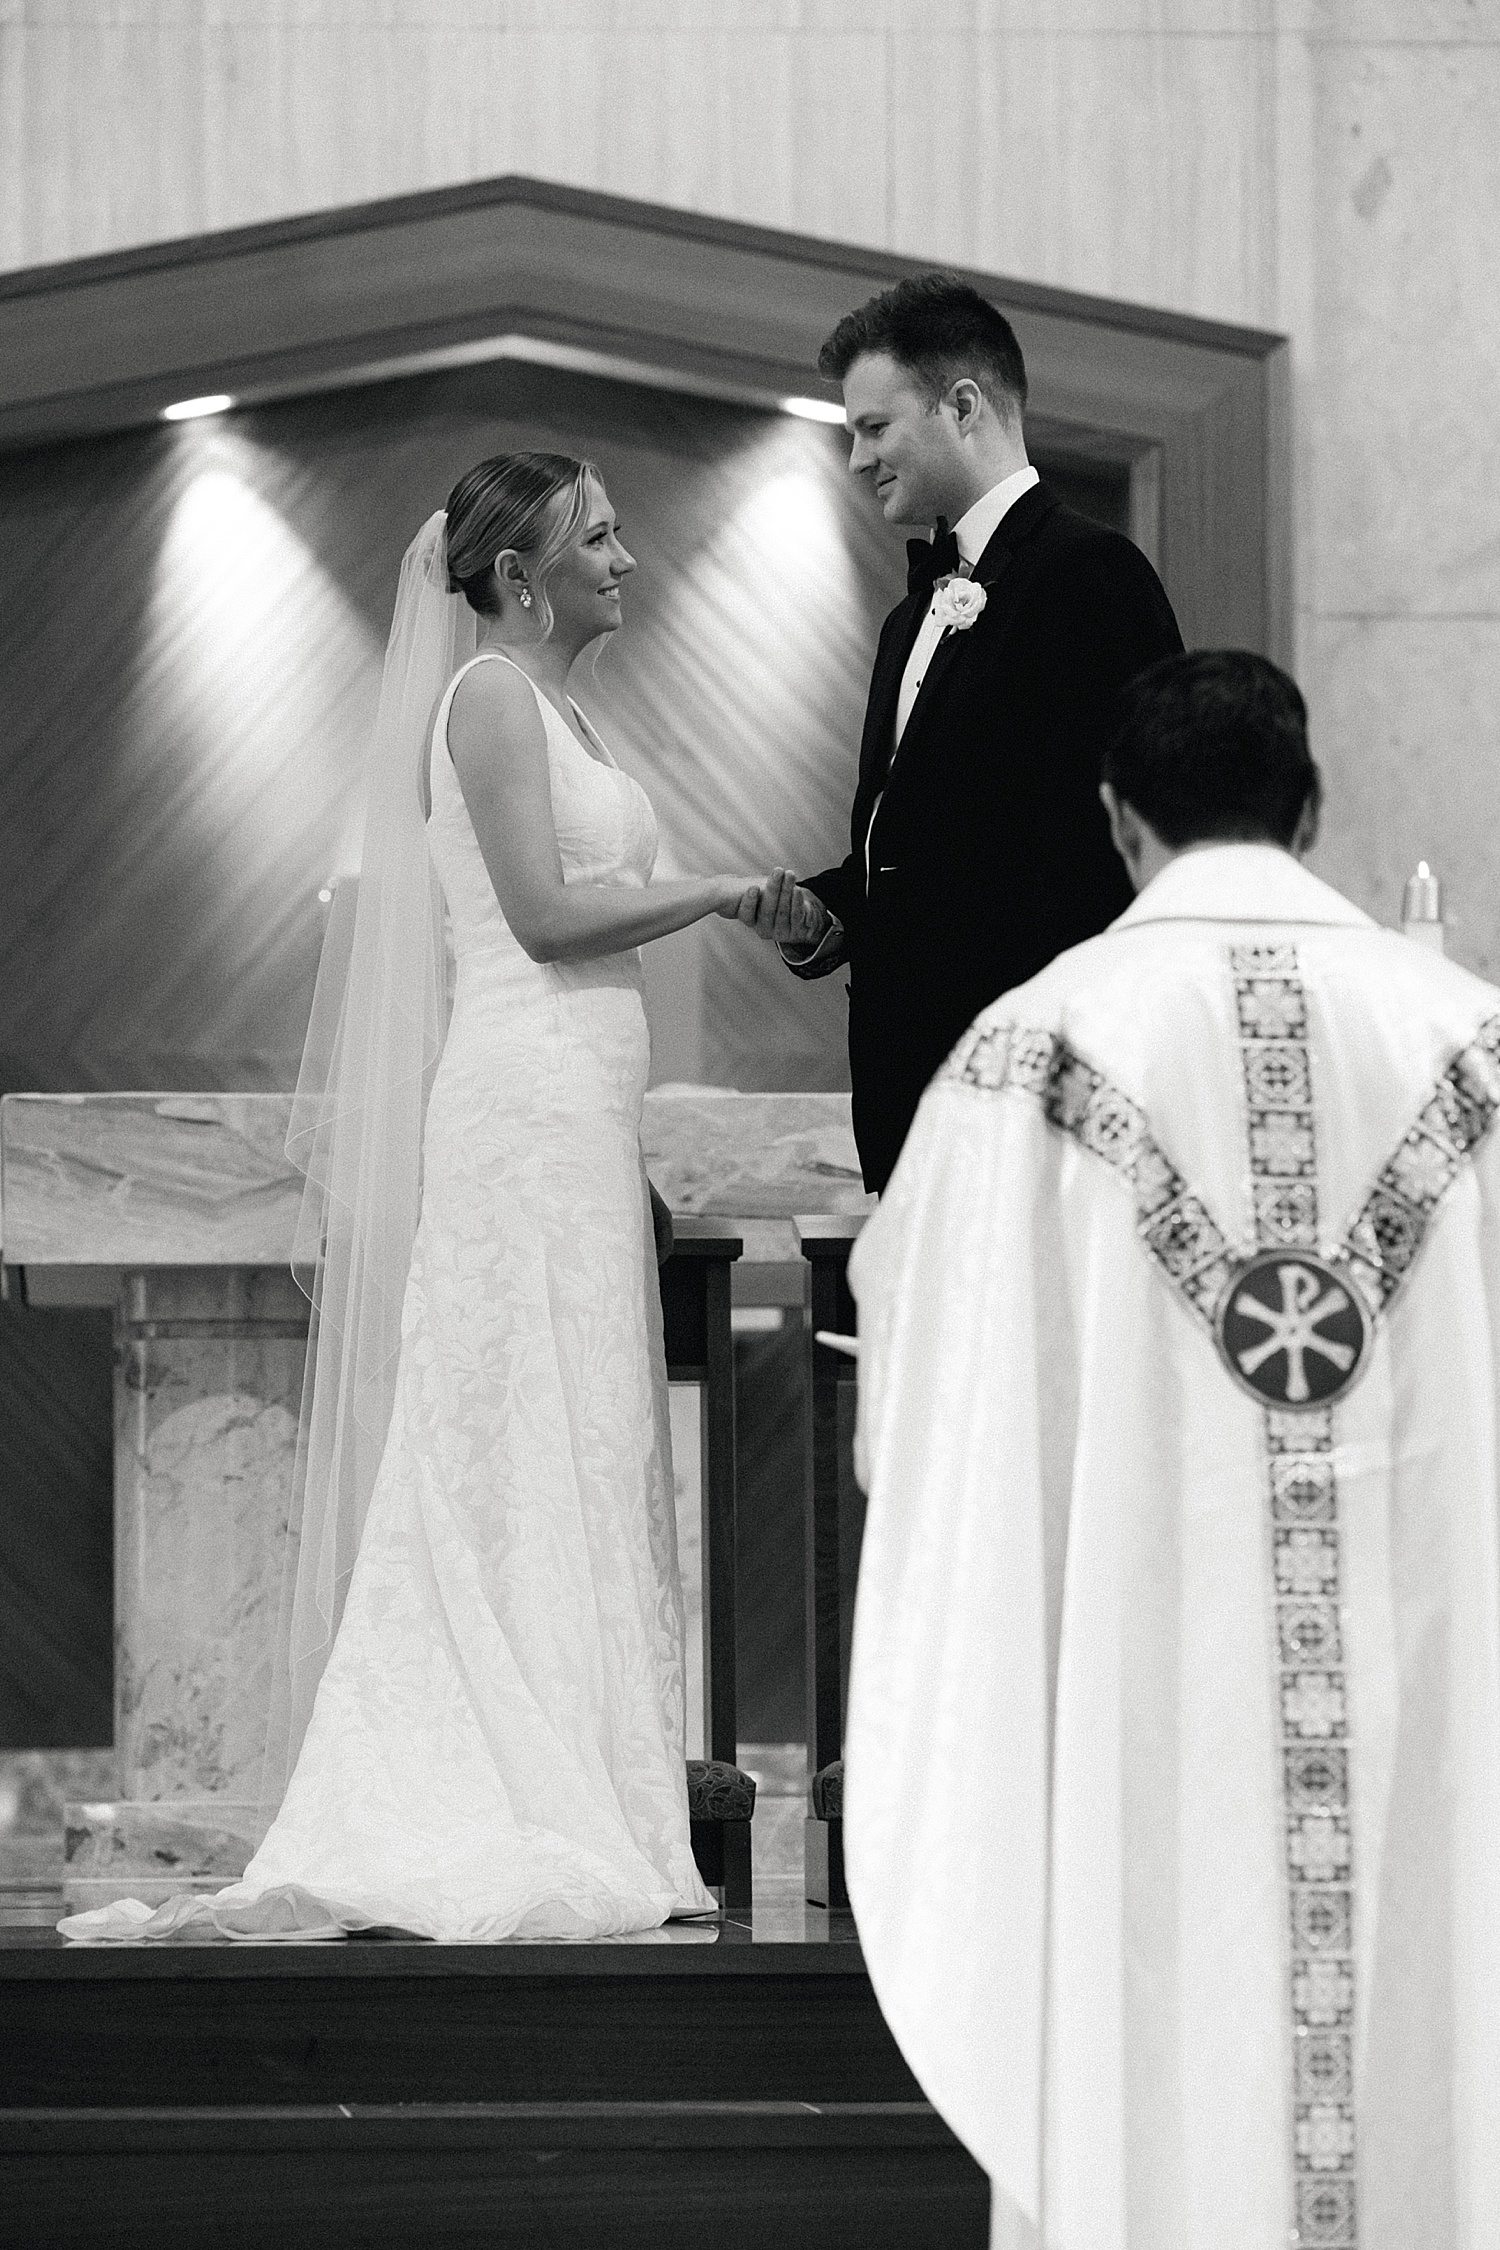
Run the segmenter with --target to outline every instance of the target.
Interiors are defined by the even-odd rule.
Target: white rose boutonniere
[[[987,596],[984,586],[962,575],[953,575],[940,581],[935,589],[933,615],[942,626],[943,632],[968,630],[974,624],[986,606]]]

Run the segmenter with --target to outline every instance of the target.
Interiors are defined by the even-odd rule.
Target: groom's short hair
[[[1100,776],[1173,850],[1207,841],[1259,841],[1291,846],[1306,811],[1319,812],[1322,796],[1321,776],[1309,748],[1305,701],[1292,678],[1254,651],[1199,650],[1161,660],[1143,671],[1123,690],[1117,728],[1104,753]]]
[[[975,381],[996,406],[1019,416],[1027,400],[1027,379],[1022,351],[1010,323],[1000,311],[969,284],[950,274],[934,272],[903,280],[843,317],[822,346],[817,363],[822,375],[841,382],[855,361],[868,353],[886,352],[918,380],[934,405],[954,382],[966,377]]]

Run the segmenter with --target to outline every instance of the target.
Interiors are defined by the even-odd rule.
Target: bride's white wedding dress
[[[542,966],[526,955],[500,911],[445,743],[449,708],[464,666],[443,695],[432,738],[430,846],[450,911],[458,968],[454,1013],[426,1115],[422,1209],[405,1297],[395,1408],[341,1622],[285,1801],[241,1882],[149,1912],[133,1901],[69,1919],[64,1934],[93,1939],[164,1936],[209,1924],[229,1936],[307,1938],[385,1926],[449,1942],[610,1937],[715,1908],[692,1859],[686,1794],[683,1632],[659,1299],[639,1131],[649,1056],[637,953]],[[566,880],[645,884],[658,838],[650,802],[596,738],[592,754],[542,696],[553,810]]]

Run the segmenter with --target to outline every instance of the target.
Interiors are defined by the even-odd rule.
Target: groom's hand
[[[833,918],[820,899],[800,885],[794,887],[791,909],[791,933],[783,942],[788,957],[795,958],[815,952],[833,925]]]
[[[763,886],[753,926],[760,937],[791,949],[815,948],[827,930],[830,918],[826,909],[816,895],[804,888],[787,869],[777,868]]]

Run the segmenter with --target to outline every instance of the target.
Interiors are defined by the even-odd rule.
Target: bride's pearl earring
[[[532,605],[532,595],[529,589],[523,589],[520,594],[519,598],[521,606],[529,609]]]

